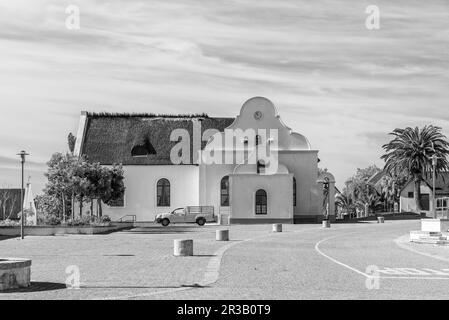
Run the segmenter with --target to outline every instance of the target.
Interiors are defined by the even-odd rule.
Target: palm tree
[[[385,203],[384,210],[387,212],[391,210],[391,204],[395,205],[394,204],[396,200],[396,182],[392,177],[385,175],[381,180],[380,182],[382,197],[384,200],[384,205]]]
[[[442,134],[440,126],[427,125],[421,129],[408,127],[404,129],[396,129],[389,134],[395,137],[394,139],[382,146],[386,153],[381,157],[386,162],[384,170],[388,173],[393,176],[405,171],[410,179],[411,177],[414,182],[414,195],[417,211],[421,211],[420,197],[421,199],[420,187],[425,178],[428,178],[432,169],[432,162],[431,157],[435,154],[438,158],[436,168],[437,173],[448,170],[449,164],[446,157],[449,153],[449,144],[445,135]]]
[[[352,214],[354,210],[354,207],[350,198],[350,197],[342,193],[338,193],[336,196],[335,202],[336,206],[340,208],[342,213],[348,213],[352,218]]]
[[[365,210],[365,206],[367,205],[369,209],[369,213],[373,213],[382,205],[382,201],[381,201],[379,196],[375,193],[370,193],[366,194],[362,194],[364,195],[358,200],[357,199],[356,206],[357,206],[359,210],[363,211]]]

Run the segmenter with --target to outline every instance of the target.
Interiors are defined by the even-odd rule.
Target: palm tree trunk
[[[421,187],[420,189],[421,183],[421,179],[419,178],[415,178],[414,185],[414,198],[416,206],[416,212],[419,213],[420,213],[422,209],[420,199],[421,201]]]

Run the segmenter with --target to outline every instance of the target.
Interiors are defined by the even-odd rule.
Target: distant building
[[[437,209],[447,209],[447,201],[443,201],[441,200],[449,197],[449,172],[441,172],[437,177],[435,185],[436,186],[435,190],[437,202]],[[405,185],[400,192],[400,212],[416,212],[416,203],[414,197],[414,182],[412,178]],[[428,178],[423,181],[420,188],[421,194],[421,205],[422,211],[426,213],[429,217],[431,212],[432,206],[432,178]]]
[[[335,207],[334,200],[334,177],[328,172],[317,178],[318,166],[318,151],[312,148],[306,137],[294,131],[283,123],[275,106],[267,98],[255,97],[245,102],[236,118],[215,118],[206,116],[172,115],[161,116],[151,115],[120,115],[82,113],[75,148],[75,154],[87,156],[88,160],[106,165],[123,164],[125,175],[125,198],[112,206],[105,206],[103,213],[115,220],[127,215],[135,215],[138,221],[153,221],[157,213],[170,211],[179,207],[202,205],[213,206],[222,223],[268,223],[277,222],[290,223],[303,221],[314,222],[322,220],[325,209],[334,218]],[[226,141],[228,131],[245,131],[250,129],[254,131],[264,130],[271,133],[265,136],[255,136],[255,147],[243,138],[239,141],[247,152],[244,158],[231,163],[225,161],[221,164],[198,161],[219,141]],[[276,146],[278,164],[274,173],[265,174],[271,164],[257,158],[259,147],[270,145]],[[179,141],[177,134],[173,135],[177,129],[182,129],[190,138],[185,157],[186,162],[174,163],[172,157]],[[225,144],[212,153],[219,159],[236,158],[240,148]],[[323,199],[323,186],[328,186],[330,202]],[[276,136],[272,136],[270,129],[276,130]]]

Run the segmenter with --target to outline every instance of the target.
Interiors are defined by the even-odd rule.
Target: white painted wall
[[[143,166],[124,166],[124,181],[126,189],[125,194],[125,207],[113,207],[103,206],[103,214],[110,216],[112,220],[116,220],[126,215],[136,215],[137,221],[153,221],[157,213],[167,212],[176,208],[191,205],[199,205],[199,167],[192,165],[163,165]],[[156,192],[156,187],[157,181],[162,178],[166,178],[170,181],[171,191],[170,195],[171,199],[170,203],[171,207],[156,207],[156,201],[157,197]]]
[[[293,199],[291,190],[292,184],[292,174],[281,174],[261,176],[256,174],[231,174],[230,181],[232,193],[231,200],[231,219],[255,219],[259,220],[268,219],[293,219],[293,208],[292,204]],[[267,193],[267,215],[255,215],[255,192],[260,189],[264,189]]]
[[[317,160],[317,151],[311,150],[300,151],[284,152],[280,151],[279,156],[279,162],[283,164],[288,168],[289,172],[293,174],[296,179],[297,185],[297,206],[293,208],[295,216],[308,215],[316,215],[321,214],[319,206],[320,200],[323,197],[319,197],[317,180],[318,176]]]
[[[416,203],[414,197],[412,198],[408,198],[408,193],[410,192],[414,192],[414,183],[410,181],[402,191],[400,197],[400,212],[415,212],[416,210]],[[432,195],[432,191],[431,190],[426,184],[422,184],[421,187],[421,194],[427,194]],[[432,197],[430,196],[429,200]]]

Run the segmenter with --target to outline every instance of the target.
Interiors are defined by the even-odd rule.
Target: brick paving
[[[221,226],[209,226],[203,227],[178,225],[165,228],[158,226],[147,228],[141,228],[104,235],[65,235],[48,237],[30,236],[24,239],[14,238],[0,241],[0,257],[20,257],[32,259],[32,287],[14,292],[0,293],[0,299],[95,299],[123,297],[194,286],[202,279],[206,267],[213,253],[226,243],[215,241],[215,230]],[[231,240],[236,241],[269,234],[272,226],[231,226]],[[194,257],[173,257],[173,239],[194,238]],[[68,276],[65,269],[70,266],[77,266],[80,271],[81,289],[66,289],[65,283]]]

